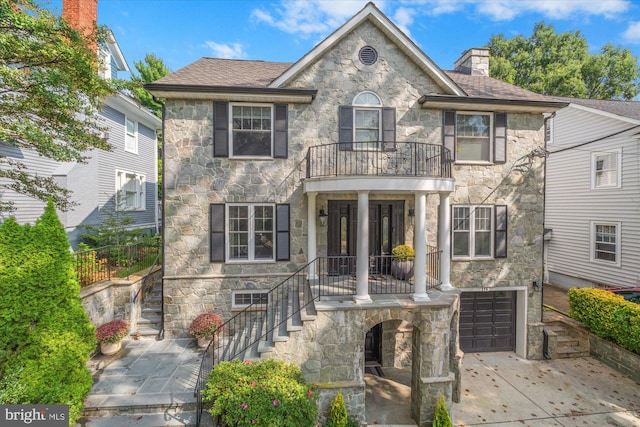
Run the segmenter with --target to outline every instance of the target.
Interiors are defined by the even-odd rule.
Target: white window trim
[[[263,103],[250,103],[237,102],[233,103],[229,103],[229,109],[228,113],[229,119],[228,125],[229,139],[229,158],[244,159],[272,159],[274,150],[275,118],[275,110],[273,104]],[[265,156],[253,155],[234,155],[233,135],[234,131],[233,126],[233,106],[252,107],[269,107],[270,109],[271,122],[270,137],[270,154]]]
[[[238,310],[243,309],[249,306],[251,304],[236,304],[236,295],[241,294],[251,294],[253,300],[253,295],[261,295],[268,294],[269,290],[267,289],[262,290],[254,289],[245,289],[239,290],[232,291],[232,310]],[[266,306],[266,302],[262,304],[256,304],[255,307],[258,308],[262,308]]]
[[[451,206],[451,215],[453,216],[453,208],[456,207],[469,208],[470,213],[469,218],[470,229],[469,230],[470,235],[469,246],[469,252],[471,253],[475,247],[475,208],[490,208],[490,221],[491,227],[489,232],[490,234],[490,255],[485,255],[479,256],[474,254],[459,256],[454,255],[454,244],[453,233],[455,233],[455,224],[452,216],[451,233],[452,231],[451,242],[451,255],[453,260],[461,261],[466,260],[494,260],[495,238],[495,205],[467,205],[457,204]]]
[[[359,148],[357,144],[367,144],[367,142],[357,141],[356,136],[357,131],[356,120],[356,114],[358,110],[374,111],[378,111],[378,141],[376,141],[378,145],[377,149],[380,149],[380,143],[382,139],[382,110],[383,104],[381,99],[374,91],[362,91],[355,95],[352,102],[353,112],[353,121],[352,125],[353,133],[352,137],[353,139],[353,151],[362,150],[370,150],[370,147],[365,147]],[[356,103],[356,99],[363,94],[369,94],[374,96],[378,100],[378,104],[366,104]]]
[[[142,174],[118,169],[115,169],[115,209],[119,211],[146,211],[146,194],[145,190],[146,182],[146,176]],[[136,178],[136,182],[139,183],[139,187],[136,192],[136,200],[139,200],[140,205],[135,207],[121,206],[121,198],[125,191],[124,186],[127,182],[123,183],[120,180],[120,174],[125,175],[134,175]]]
[[[493,160],[494,156],[494,113],[478,111],[457,111],[455,117],[456,117],[455,124],[456,128],[455,141],[455,147],[456,153],[455,164],[487,165],[494,164]],[[457,150],[458,152],[458,141],[459,137],[457,129],[458,125],[458,115],[483,115],[489,117],[489,160],[464,160],[458,159]]]
[[[622,172],[622,148],[615,149],[604,151],[593,152],[591,156],[591,189],[594,190],[602,189],[621,188]],[[609,155],[614,153],[616,156],[616,183],[607,185],[597,185],[596,170],[597,160],[598,156]]]
[[[611,266],[621,267],[621,222],[602,221],[598,221],[592,220],[590,223],[590,261],[593,263]],[[616,226],[616,250],[615,254],[616,258],[616,262],[606,261],[595,257],[595,247],[596,227],[597,225],[610,226]]]
[[[545,142],[548,144],[552,144],[553,142],[554,120],[554,118],[555,114],[551,114],[544,119]]]
[[[276,204],[270,203],[227,203],[225,206],[225,255],[226,263],[231,264],[243,264],[250,263],[254,264],[263,263],[275,263],[276,261],[276,221]],[[232,259],[231,256],[229,230],[229,223],[230,217],[229,212],[229,208],[234,206],[246,206],[250,208],[249,217],[248,244],[249,250],[247,259]],[[254,208],[258,206],[270,206],[273,210],[273,224],[272,259],[255,259],[254,256],[255,248],[254,213]]]
[[[125,123],[124,127],[125,129],[125,133],[124,150],[129,153],[138,154],[139,140],[138,133],[139,135],[138,128],[138,122],[129,118],[129,117],[125,116]],[[129,139],[128,122],[132,122],[134,125],[134,135],[133,135],[135,147],[133,148],[128,148],[127,140]]]

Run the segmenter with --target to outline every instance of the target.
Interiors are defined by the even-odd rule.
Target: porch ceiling
[[[393,193],[422,192],[453,192],[455,188],[455,180],[451,178],[416,177],[394,176],[336,176],[338,177],[307,178],[304,182],[304,193],[315,192],[319,193],[334,192],[354,192],[363,191]]]

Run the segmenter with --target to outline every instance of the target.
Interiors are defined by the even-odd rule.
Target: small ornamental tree
[[[230,362],[222,362],[214,368],[208,378],[207,387],[203,392],[203,399],[211,403],[210,413],[224,425],[239,427],[259,426],[264,427],[315,427],[318,411],[316,394],[307,384],[297,366],[273,360],[255,362],[234,360]]]
[[[81,303],[79,295],[80,287],[75,276],[74,264],[67,237],[50,200],[41,218],[33,225],[19,225],[14,218],[7,219],[0,227],[0,391],[0,404],[68,404],[70,408],[70,425],[74,424],[82,410],[82,402],[91,389],[92,383],[91,375],[86,366],[90,353],[96,348],[95,331]]]
[[[330,412],[329,417],[327,421],[327,427],[346,427],[348,419],[348,415],[343,395],[341,389],[333,400],[330,408]]]
[[[433,423],[433,427],[452,427],[452,421],[449,415],[444,398],[444,396],[441,396],[438,402],[435,413]]]

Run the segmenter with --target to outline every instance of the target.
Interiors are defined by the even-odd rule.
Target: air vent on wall
[[[360,61],[365,65],[373,65],[377,61],[378,57],[377,51],[373,47],[369,46],[365,46],[360,49],[359,56]]]

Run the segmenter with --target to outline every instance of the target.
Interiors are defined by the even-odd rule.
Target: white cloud
[[[210,48],[213,54],[216,58],[235,59],[239,59],[246,58],[247,56],[243,49],[243,46],[239,43],[234,43],[226,44],[218,43],[211,41],[206,41],[205,44],[206,47]]]
[[[622,36],[625,41],[632,43],[640,43],[640,22],[630,22],[628,29],[623,32]]]
[[[410,32],[409,27],[414,23],[415,10],[404,7],[399,7],[391,19],[407,36],[410,36]]]
[[[573,18],[577,15],[588,16],[602,16],[606,18],[612,18],[620,15],[628,10],[631,4],[629,0],[599,0],[601,1],[587,0],[559,1],[560,0],[523,0],[519,1],[499,0],[469,0],[469,4],[474,4],[478,13],[488,16],[495,21],[509,21],[520,15],[533,13],[542,15],[546,18],[551,19],[569,19]]]

